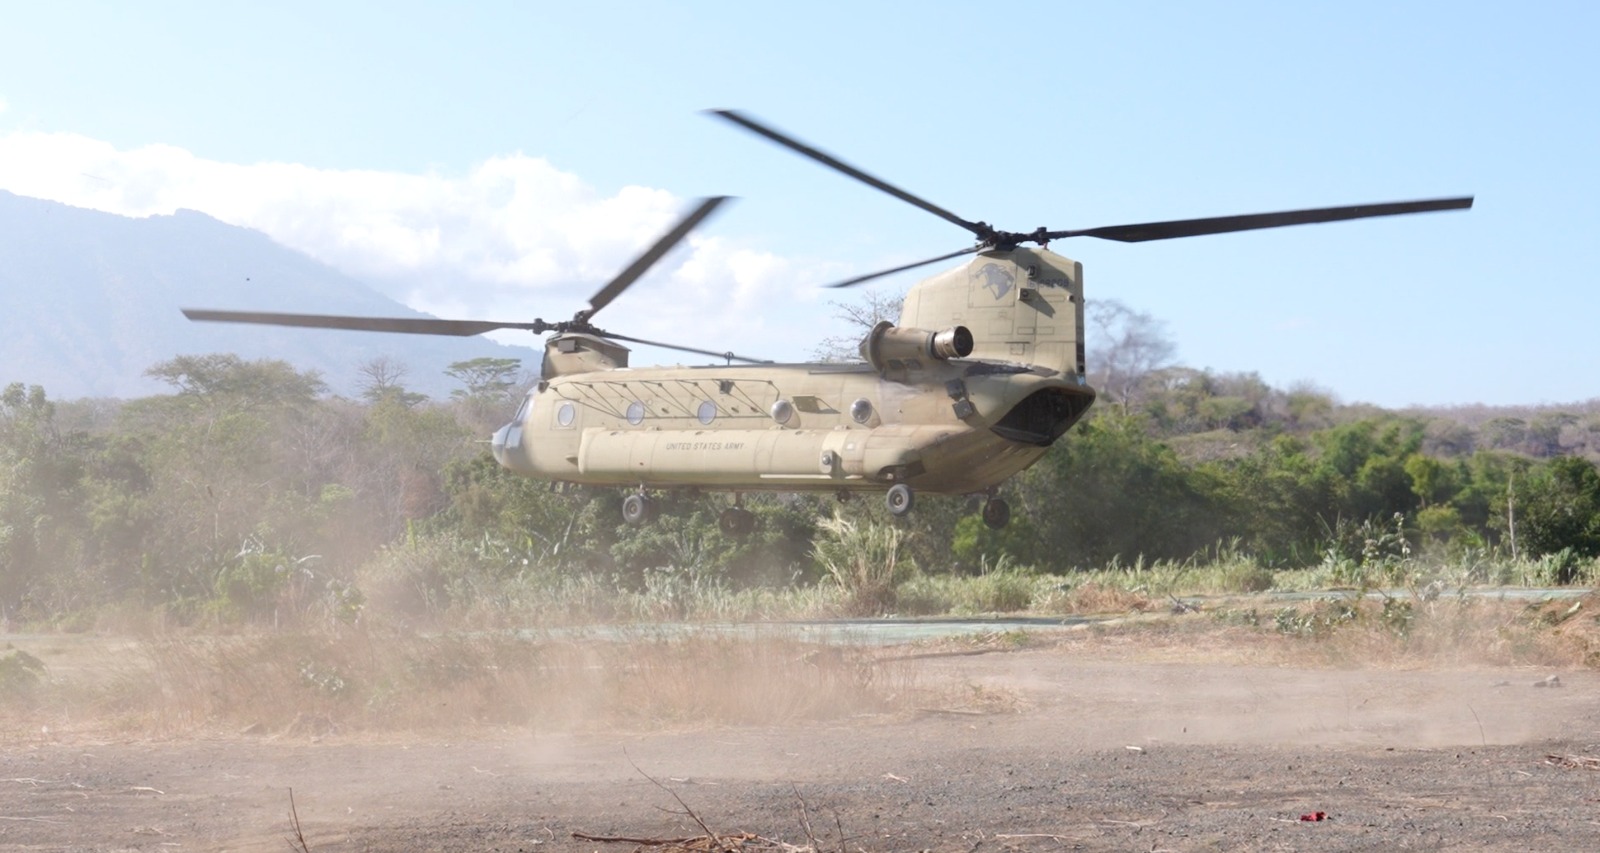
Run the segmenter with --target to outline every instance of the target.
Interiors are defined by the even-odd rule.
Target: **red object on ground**
[[[1300,821],[1307,822],[1318,822],[1323,821],[1328,817],[1325,811],[1318,811],[1302,814],[1299,818]]]

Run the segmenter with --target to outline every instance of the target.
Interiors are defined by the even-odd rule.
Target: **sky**
[[[267,234],[423,311],[472,320],[563,320],[700,196],[738,197],[596,321],[609,331],[782,360],[804,359],[822,338],[846,332],[830,301],[857,298],[819,284],[971,245],[967,232],[705,115],[706,108],[739,108],[962,216],[1012,230],[1061,229],[1394,200],[1476,195],[1474,210],[1132,244],[1078,238],[1050,247],[1084,263],[1088,300],[1114,298],[1160,319],[1186,366],[1257,373],[1277,387],[1311,385],[1346,401],[1388,406],[1575,402],[1600,397],[1594,273],[1600,256],[1600,4],[1560,3],[1016,2],[993,8],[954,2],[428,2],[0,2],[0,190],[138,217],[190,208]],[[643,349],[635,364],[691,358]],[[918,278],[909,272],[877,286],[902,291]]]

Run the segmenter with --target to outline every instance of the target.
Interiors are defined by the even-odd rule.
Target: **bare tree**
[[[885,320],[898,323],[905,295],[877,290],[865,290],[860,292],[856,300],[848,302],[829,301],[835,309],[834,318],[844,322],[852,333],[825,338],[813,351],[813,357],[824,362],[845,362],[861,360],[858,349],[861,339],[878,323]]]
[[[360,386],[363,398],[373,402],[398,389],[403,389],[402,381],[409,371],[405,364],[387,355],[380,355],[369,360],[358,366],[357,370],[362,379]]]
[[[1093,300],[1088,304],[1090,376],[1092,384],[1118,401],[1126,413],[1129,408],[1142,380],[1151,373],[1172,364],[1177,347],[1165,329],[1165,323],[1146,312],[1137,311],[1115,299]]]

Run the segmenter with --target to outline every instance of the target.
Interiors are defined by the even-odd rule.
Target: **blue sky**
[[[1593,270],[1600,265],[1600,6],[1589,4],[1363,3],[1012,3],[991,11],[969,3],[3,3],[0,27],[0,188],[139,216],[187,206],[272,234],[428,311],[497,319],[562,318],[696,196],[731,193],[741,199],[603,317],[618,332],[798,359],[821,337],[842,332],[816,283],[966,246],[965,232],[700,114],[710,107],[739,107],[961,215],[1013,229],[1065,228],[1475,193],[1475,210],[1128,245],[1092,240],[1060,241],[1051,248],[1084,262],[1089,298],[1116,298],[1164,320],[1185,365],[1257,372],[1279,387],[1309,381],[1347,400],[1385,405],[1580,401],[1600,396]]]

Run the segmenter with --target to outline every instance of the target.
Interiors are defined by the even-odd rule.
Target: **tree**
[[[458,399],[480,400],[502,402],[509,400],[518,383],[517,375],[521,367],[521,359],[482,357],[453,363],[445,370],[446,374],[462,383],[464,388],[453,391],[452,396]]]
[[[1112,396],[1127,414],[1142,381],[1151,373],[1172,363],[1177,347],[1166,332],[1164,323],[1148,313],[1136,311],[1114,298],[1090,302],[1086,308],[1090,332],[1088,345],[1091,384]]]
[[[83,489],[85,440],[81,434],[63,435],[54,424],[55,408],[42,387],[12,383],[0,395],[0,614],[8,615],[29,603],[51,607],[67,604],[64,600],[39,601],[44,590],[65,588],[67,576],[80,570],[84,535]]]
[[[521,360],[512,358],[481,357],[451,364],[445,372],[465,387],[452,391],[452,398],[458,402],[463,423],[475,433],[486,434],[505,422],[527,384],[520,378]]]
[[[1531,555],[1551,554],[1568,549],[1583,557],[1600,556],[1600,472],[1592,462],[1577,456],[1558,457],[1535,469],[1517,491],[1517,523],[1519,544]]]
[[[828,303],[835,309],[834,318],[843,322],[850,331],[845,334],[824,338],[813,351],[813,357],[822,362],[847,362],[860,360],[859,345],[867,332],[883,321],[898,323],[903,307],[904,295],[869,289],[860,292],[856,300],[848,302],[832,301]]]
[[[122,409],[121,428],[140,443],[139,460],[149,479],[142,522],[148,529],[136,564],[145,567],[139,584],[148,599],[198,605],[215,595],[214,576],[246,547],[297,555],[317,552],[320,531],[338,498],[326,488],[336,483],[339,435],[354,432],[317,417],[317,397],[325,388],[316,371],[301,372],[281,360],[246,361],[231,354],[180,357],[154,365],[146,372],[177,388],[177,394],[133,401]]]
[[[1301,431],[1308,431],[1332,426],[1336,401],[1331,393],[1312,384],[1301,382],[1291,387],[1286,397],[1285,406],[1290,428]]]
[[[282,404],[307,405],[327,390],[317,371],[300,372],[287,362],[274,359],[264,359],[248,362],[231,354],[183,355],[157,364],[146,370],[146,374],[172,385],[182,396],[226,400],[230,405],[248,408],[269,407]]]
[[[392,397],[407,407],[416,405],[427,399],[426,395],[407,390],[401,382],[409,371],[406,365],[388,356],[377,356],[358,366],[358,373],[363,377],[360,385],[362,398],[370,402],[376,402]]]
[[[1098,566],[1113,558],[1184,559],[1219,539],[1223,515],[1216,499],[1217,483],[1208,469],[1195,469],[1183,464],[1171,448],[1149,437],[1143,417],[1101,412],[1081,425],[1070,438],[1055,443],[1043,460],[1022,475],[1018,495],[1023,516],[1037,521],[1038,546],[1030,551],[1044,565],[1058,569]]]

